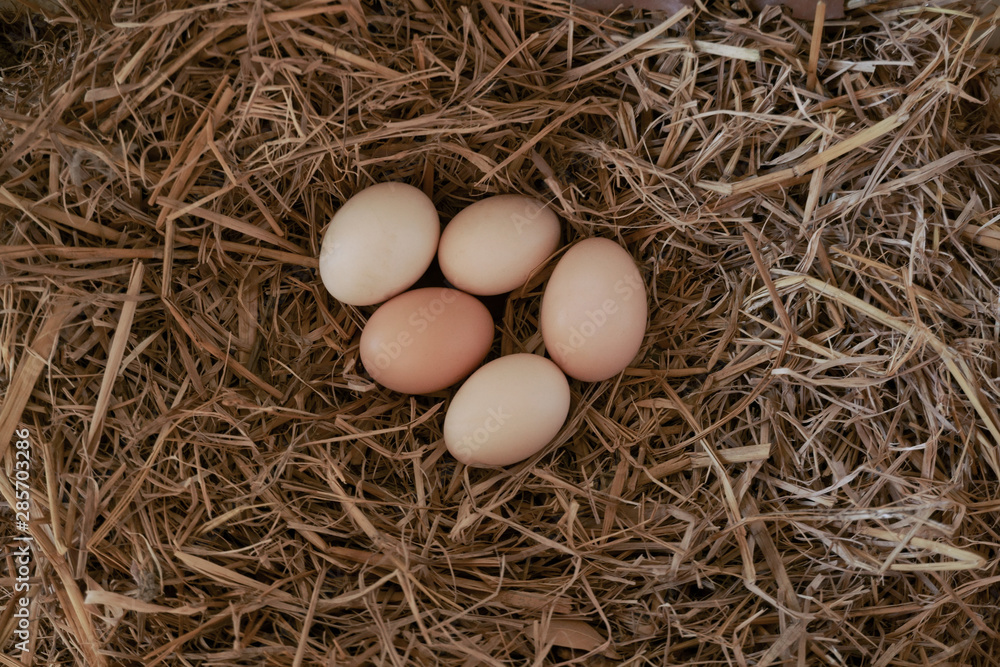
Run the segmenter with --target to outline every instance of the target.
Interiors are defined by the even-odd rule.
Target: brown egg
[[[480,364],[492,345],[494,330],[492,318],[486,307],[475,298],[460,291],[446,288],[424,288],[406,292],[386,302],[372,314],[361,335],[359,350],[361,361],[374,380],[385,387],[402,393],[425,394],[441,390],[463,379]]]
[[[448,224],[441,235],[438,250],[438,260],[443,273],[450,283],[461,290],[478,295],[496,295],[516,289],[524,284],[530,274],[543,263],[557,248],[560,235],[559,220],[555,213],[542,202],[530,197],[519,195],[497,195],[475,202],[458,213]]]
[[[446,447],[456,459],[470,466],[497,466],[508,465],[526,459],[539,451],[555,437],[566,420],[570,404],[570,390],[565,375],[553,362],[539,355],[521,353],[503,356],[482,366],[458,389],[448,408],[443,429]]]
[[[626,368],[639,351],[645,333],[648,316],[645,285],[631,256],[616,242],[604,238],[590,238],[578,243],[559,260],[544,290],[540,316],[540,327],[547,352],[567,375],[583,381],[601,381],[614,376]]]

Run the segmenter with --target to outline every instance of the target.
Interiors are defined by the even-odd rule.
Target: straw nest
[[[4,507],[3,663],[114,665],[477,665],[482,664],[995,665],[1000,654],[1000,367],[998,128],[986,45],[991,27],[956,2],[848,2],[846,18],[817,27],[773,6],[754,14],[741,2],[704,5],[672,15],[626,11],[604,16],[556,0],[277,2],[80,2],[71,13],[9,17],[3,31],[0,266],[3,495],[13,506],[14,430],[28,428],[31,447],[31,637],[24,655],[14,644],[14,513]],[[573,382],[572,414],[555,443],[524,463],[496,470],[465,469],[445,452],[440,431],[451,392],[413,398],[376,387],[357,359],[357,338],[372,309],[345,307],[324,293],[314,261],[323,229],[342,201],[366,185],[392,179],[415,183],[431,195],[445,220],[469,202],[491,193],[524,193],[546,199],[563,219],[567,243],[592,235],[615,238],[634,255],[648,285],[652,318],[641,354],[621,376],[599,384]],[[493,355],[542,349],[536,321],[546,270],[509,298],[491,302],[499,328]]]

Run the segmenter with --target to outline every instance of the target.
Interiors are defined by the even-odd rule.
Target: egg
[[[640,350],[648,319],[645,285],[631,256],[616,242],[603,238],[591,238],[580,242],[566,252],[556,265],[544,290],[540,315],[540,327],[546,349],[551,357],[568,376],[584,381],[601,381],[614,376],[626,368]]]
[[[475,295],[494,295],[511,291],[523,285],[531,273],[542,264],[557,248],[560,235],[559,218],[544,203],[530,197],[519,195],[497,195],[475,202],[458,213],[445,228],[441,236],[438,251],[439,264],[446,279],[457,288]]]
[[[492,345],[494,330],[493,320],[487,308],[473,296],[448,288],[422,288],[403,293],[381,305],[370,317],[362,332],[359,344],[359,356],[365,368],[376,382],[389,389],[408,394],[426,394],[447,388],[468,375],[482,362]]]
[[[429,267],[436,251],[440,233],[439,217],[432,201],[418,188],[399,182],[387,182],[368,187],[352,197],[337,211],[323,237],[319,259],[321,281],[332,296],[343,303],[360,306],[380,303],[402,292],[414,284]]]
[[[456,392],[447,410],[443,428],[444,441],[449,452],[461,462],[471,466],[504,466],[523,460],[538,452],[555,437],[567,418],[570,404],[570,389],[565,375],[552,361],[535,354],[511,354],[496,359],[484,365],[469,377]]]

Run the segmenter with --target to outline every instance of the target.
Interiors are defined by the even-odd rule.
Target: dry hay
[[[848,2],[848,18],[817,29],[772,7],[755,16],[741,3],[715,3],[669,18],[638,11],[600,17],[559,1],[397,2],[125,2],[109,12],[95,1],[50,22],[25,13],[4,28],[0,261],[3,461],[13,475],[12,429],[28,427],[33,449],[32,638],[28,658],[48,665],[476,665],[480,664],[995,665],[1000,654],[1000,427],[1000,318],[998,117],[982,30],[963,3]],[[358,332],[373,309],[345,307],[325,295],[314,268],[321,231],[340,202],[364,186],[392,178],[424,186],[446,219],[483,194],[517,192],[544,197],[561,214],[569,241],[594,234],[616,238],[634,254],[649,285],[652,320],[641,356],[622,376],[597,384],[575,383],[571,417],[555,445],[522,464],[499,470],[465,470],[444,451],[440,431],[450,392],[411,398],[375,387],[357,361]],[[536,319],[545,272],[508,299],[491,302],[500,332],[494,352],[541,351]],[[4,665],[16,664],[11,574],[2,580]],[[13,573],[13,514],[2,510],[7,573]]]

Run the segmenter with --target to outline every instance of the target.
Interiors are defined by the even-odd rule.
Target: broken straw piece
[[[804,20],[813,20],[816,14],[817,0],[749,0],[750,7],[757,11],[762,11],[765,7],[773,5],[783,5],[789,8],[793,18]],[[825,18],[827,20],[844,18],[844,0],[829,0],[826,5]]]
[[[617,9],[641,9],[661,11],[673,14],[684,8],[693,6],[693,0],[578,0],[577,4],[582,7],[600,11],[612,12]],[[754,11],[762,11],[765,7],[773,5],[783,5],[789,8],[794,19],[811,20],[815,18],[817,0],[749,0],[749,4]],[[844,18],[844,0],[830,0],[827,4],[825,14],[825,20]]]
[[[582,7],[595,10],[611,12],[619,8],[624,9],[641,9],[662,11],[673,14],[685,7],[693,7],[693,0],[578,0],[577,4]]]

